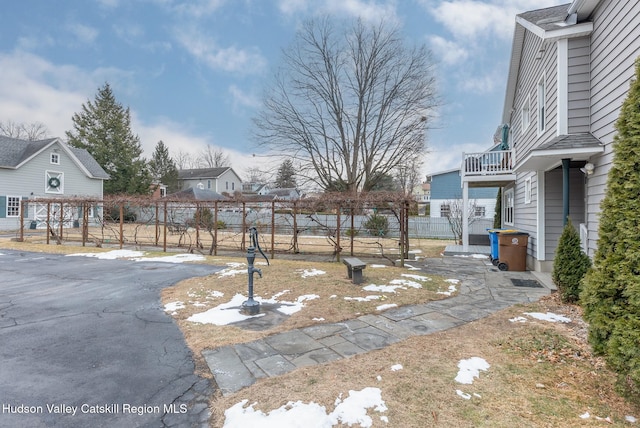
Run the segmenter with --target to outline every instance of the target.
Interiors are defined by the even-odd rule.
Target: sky
[[[437,91],[441,99],[441,106],[427,136],[427,154],[423,174],[458,168],[463,152],[483,151],[490,147],[501,118],[516,13],[570,2],[566,0],[195,0],[67,0],[59,3],[46,0],[27,0],[3,4],[0,32],[0,122],[43,123],[53,136],[66,139],[65,132],[72,129],[72,116],[94,98],[99,88],[108,82],[118,102],[131,110],[132,131],[140,137],[145,157],[150,158],[158,141],[163,140],[173,156],[180,151],[195,154],[209,146],[229,154],[232,168],[245,179],[247,168],[258,167],[262,169],[275,166],[251,137],[252,119],[260,107],[263,94],[276,68],[282,64],[282,51],[294,41],[296,30],[303,21],[328,14],[343,18],[360,18],[367,22],[377,22],[382,19],[398,25],[408,45],[425,45],[433,54]]]

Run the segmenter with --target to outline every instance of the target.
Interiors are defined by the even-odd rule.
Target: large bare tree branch
[[[265,96],[263,106],[254,120],[254,133],[259,143],[278,155],[292,157],[301,170],[299,174],[316,183],[325,189],[334,189],[338,183],[348,191],[371,190],[384,176],[396,175],[399,167],[411,164],[425,153],[425,138],[438,103],[430,55],[425,47],[409,48],[404,44],[399,32],[383,23],[368,26],[359,20],[349,27],[325,18],[318,21],[309,21],[304,24],[293,44],[285,53],[282,66]]]

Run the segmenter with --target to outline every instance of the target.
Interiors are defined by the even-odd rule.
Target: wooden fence
[[[37,235],[39,230],[45,231],[45,243],[79,242],[83,245],[153,247],[166,251],[175,248],[217,255],[224,251],[247,251],[249,228],[254,227],[259,231],[260,246],[273,257],[278,253],[328,254],[339,260],[341,254],[389,257],[394,254],[407,256],[410,250],[410,239],[421,238],[454,239],[447,219],[408,216],[410,201],[400,198],[378,198],[352,198],[336,197],[313,200],[256,202],[239,200],[233,201],[190,201],[114,198],[101,200],[57,199],[23,200],[22,205],[22,217],[19,240],[24,240],[25,234]],[[482,233],[492,225],[477,222],[471,225]]]

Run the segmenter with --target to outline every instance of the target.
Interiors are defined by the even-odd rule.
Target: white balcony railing
[[[502,175],[513,174],[513,154],[511,150],[503,150],[501,151],[493,151],[477,153],[463,153],[462,172],[462,176],[498,176]]]

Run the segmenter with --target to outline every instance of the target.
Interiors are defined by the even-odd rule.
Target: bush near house
[[[563,230],[559,240],[553,267],[552,278],[559,290],[561,298],[564,302],[571,303],[578,301],[581,289],[581,282],[591,265],[591,259],[582,251],[579,234],[569,219]]]
[[[622,106],[616,126],[617,133],[614,137],[613,148],[613,162],[608,176],[606,193],[601,205],[598,246],[594,259],[594,264],[585,277],[581,297],[585,318],[589,323],[589,339],[596,352],[604,354],[609,364],[619,374],[619,384],[629,396],[640,397],[640,303],[640,200],[640,90],[640,58],[636,63],[636,77]]]

